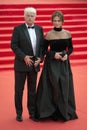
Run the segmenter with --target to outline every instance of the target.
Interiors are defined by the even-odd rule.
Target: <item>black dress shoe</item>
[[[33,115],[32,114],[29,118],[36,122],[40,121],[39,120],[39,117]]]
[[[22,122],[23,121],[22,116],[18,115],[17,114],[16,119],[17,121]]]

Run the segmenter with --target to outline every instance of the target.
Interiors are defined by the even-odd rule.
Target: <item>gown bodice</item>
[[[68,44],[69,40],[67,39],[58,39],[54,40],[50,40],[49,42],[50,48],[50,50],[54,51],[58,51],[59,52],[65,50],[66,50],[66,47],[67,49],[69,42]]]
[[[46,44],[46,48],[48,48],[48,46],[50,46],[50,50],[56,52],[60,52],[66,50],[67,50],[67,54],[73,53],[72,52],[73,48],[72,43],[72,38],[67,38],[69,39],[59,39],[45,40],[48,41],[44,44]]]

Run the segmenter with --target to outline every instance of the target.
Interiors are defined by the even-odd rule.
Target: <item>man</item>
[[[42,53],[43,37],[43,32],[42,27],[39,26],[34,24],[34,23],[36,16],[36,9],[31,7],[29,8],[25,8],[24,13],[25,23],[18,26],[14,28],[13,34],[11,42],[11,47],[13,51],[15,54],[14,68],[15,72],[15,101],[16,115],[17,113],[16,120],[18,121],[22,121],[22,115],[23,111],[22,102],[23,93],[25,81],[27,79],[27,99],[27,106],[30,117],[34,120],[35,119],[34,115],[35,109],[35,105],[36,87],[37,73],[40,69],[40,65],[39,65],[43,57]]]

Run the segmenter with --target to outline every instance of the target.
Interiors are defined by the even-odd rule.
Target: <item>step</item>
[[[7,48],[9,49],[4,49],[0,50],[0,57],[13,56],[14,56],[14,54],[12,50],[10,49],[12,48]]]
[[[77,65],[87,65],[87,59],[77,59],[75,60],[70,60],[70,62],[72,66]]]
[[[78,31],[78,33],[74,31],[74,33],[72,30],[71,34],[73,38],[78,38],[76,37],[81,38],[83,38],[87,36],[87,31],[82,32],[84,31]],[[11,39],[12,35],[13,34],[1,34],[0,37],[0,41],[3,40],[7,40]]]
[[[78,47],[74,47],[74,52],[79,52],[77,51],[81,52],[86,50],[87,52],[87,47],[83,46],[85,47],[80,47],[82,46]]]
[[[23,9],[19,8],[12,8],[6,9],[8,8],[1,9],[0,7],[0,12],[3,12],[1,11],[5,12],[6,10],[7,13],[11,11],[12,12],[16,12],[14,11],[18,12],[16,11],[20,12],[18,11],[23,12],[24,12],[24,7]],[[40,11],[51,11],[49,10],[53,11],[58,10],[58,6],[54,7],[54,4],[53,6],[49,8],[50,7],[43,7],[45,8],[40,7],[42,8],[37,8],[37,12]],[[59,10],[72,10],[70,9],[75,10],[83,10],[81,11],[86,10],[87,10],[87,6],[85,7],[77,7],[79,8],[75,7],[74,8],[70,7],[60,7]]]
[[[85,27],[80,25],[80,27],[78,26],[79,27],[75,26],[74,27],[68,26],[64,26],[62,27],[66,30],[68,30],[72,32],[73,31],[78,31],[76,30],[81,31],[85,31],[83,32],[87,31],[87,25],[85,25]],[[52,26],[47,27],[49,26],[43,26],[44,32],[47,32],[53,28]]]
[[[1,15],[0,18],[0,22],[2,20],[6,21],[4,20],[9,21],[11,20],[14,21],[14,19],[18,21],[20,21],[24,20],[24,16],[22,15],[12,15],[10,18],[10,15],[6,15],[4,18],[4,15]],[[83,19],[87,18],[87,14],[78,14],[74,13],[76,14],[64,14],[64,16],[65,20],[74,19],[78,19],[83,18]],[[51,15],[46,14],[40,15],[41,14],[37,14],[36,20],[42,20],[47,19],[45,20],[50,20]]]
[[[86,30],[87,32],[87,25],[83,26],[79,25],[81,26],[63,26],[63,28],[72,32],[73,31],[77,32],[75,31],[79,30],[77,31],[82,31],[84,33]],[[13,30],[14,27],[9,27],[11,28],[5,27],[1,27],[0,30],[0,34],[12,34]],[[45,32],[47,32],[53,28],[52,26],[43,26],[44,33]]]
[[[35,8],[49,8],[47,7],[54,8],[52,7],[57,8],[61,8],[61,7],[65,8],[69,7],[74,8],[81,8],[79,7],[83,8],[81,7],[86,8],[87,6],[87,2],[82,2],[84,3],[80,2],[82,3],[79,2],[77,3],[66,3],[62,4],[64,3],[54,4],[48,4],[50,3],[42,4],[2,4],[0,5],[0,9],[14,9],[12,8],[17,9],[24,9],[26,7],[31,6],[32,7],[33,6]]]
[[[14,56],[8,56],[6,57],[0,57],[0,65],[9,64],[13,64],[14,62]]]
[[[5,65],[0,65],[0,71],[3,70],[11,70],[12,69],[13,71],[14,65],[12,64],[3,64]]]
[[[84,61],[87,60],[87,51],[85,52],[81,53],[83,52],[73,52],[69,57],[71,61],[76,60],[81,60],[79,59],[83,60],[84,58]],[[5,55],[1,57],[0,58],[0,65],[7,64],[13,64],[14,62],[14,60],[15,56],[13,55]]]
[[[61,11],[65,14],[77,14],[75,13],[80,14],[87,14],[87,9],[85,8],[81,9],[83,10],[78,9],[77,11],[77,9],[73,10],[72,8],[68,10],[66,8],[61,10],[59,11]],[[22,15],[25,13],[23,11],[19,11],[19,8],[17,12],[15,9],[12,11],[2,11],[4,10],[0,11],[0,15],[3,16],[1,15],[7,16],[8,15],[12,16],[13,14],[19,16],[17,15]],[[43,14],[47,14],[47,12],[49,16],[50,15],[55,11],[55,7],[54,10],[48,9],[50,10],[38,10],[37,13],[43,15]]]
[[[70,57],[71,60],[76,59],[87,59],[87,51],[82,51],[84,52],[80,51],[82,52],[73,52],[70,56]]]
[[[0,21],[6,21],[7,22],[14,21],[15,18],[15,21],[23,21],[24,19],[24,17],[22,15],[18,16],[16,15],[11,17],[9,16],[7,16],[3,17],[5,16],[0,16]],[[64,16],[65,21],[66,20],[70,20],[68,19],[72,20],[70,19],[74,20],[73,19],[79,20],[77,19],[83,19],[87,18],[87,14],[83,15],[85,14],[79,15],[78,13],[77,15],[75,14],[74,16],[70,14],[69,16],[65,15]],[[36,19],[37,21],[44,20],[42,21],[46,20],[50,20],[50,15],[45,14],[47,15],[40,15],[38,14]]]
[[[5,44],[1,43],[0,44],[0,49],[5,49],[10,48],[10,43],[3,43]]]
[[[80,21],[82,22],[78,21],[72,21],[70,22],[66,21],[65,23],[64,21],[64,26],[67,25],[65,26],[69,25],[67,26],[76,25],[74,26],[78,25],[82,25],[81,24],[85,26],[87,25],[87,21]],[[18,22],[17,20],[16,22],[4,23],[0,23],[0,28],[3,27],[9,27],[7,26],[12,27],[17,26],[25,22],[22,21]],[[49,21],[36,21],[35,23],[42,26],[48,26],[46,25],[52,26],[52,23]]]

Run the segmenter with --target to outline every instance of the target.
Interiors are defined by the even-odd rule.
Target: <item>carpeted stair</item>
[[[81,64],[87,64],[87,3],[70,4],[66,3],[68,4],[41,4],[25,5],[0,5],[0,70],[6,70],[13,69],[14,58],[14,54],[10,48],[10,45],[12,33],[14,26],[18,25],[24,22],[23,13],[24,8],[29,6],[34,7],[37,9],[37,17],[35,23],[39,24],[39,25],[43,26],[44,32],[44,34],[52,28],[52,24],[50,19],[51,15],[55,10],[59,10],[63,12],[65,17],[65,21],[63,27],[65,29],[66,29],[70,30],[72,35],[73,41],[74,51],[72,55],[70,56],[71,62],[72,65]]]

